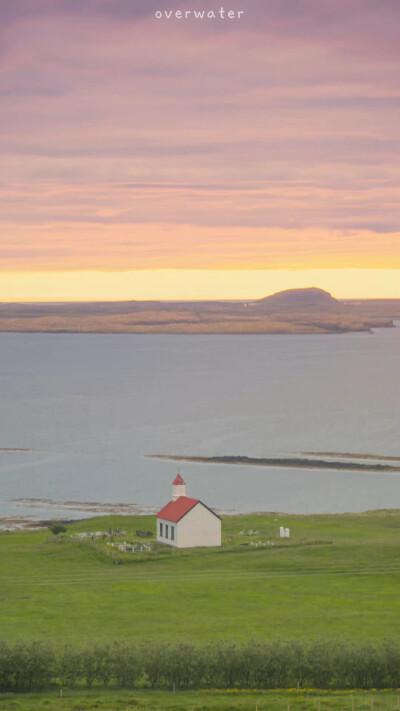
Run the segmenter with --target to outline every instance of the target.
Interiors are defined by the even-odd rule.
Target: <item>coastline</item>
[[[344,470],[379,473],[379,472],[390,473],[400,473],[400,466],[395,466],[383,463],[369,464],[356,461],[334,461],[319,459],[314,459],[298,457],[260,458],[237,455],[211,456],[212,457],[184,455],[170,455],[150,454],[145,457],[154,459],[202,464],[229,464],[242,466],[283,467],[306,469],[317,469]],[[375,455],[367,455],[366,459],[372,457]],[[399,462],[400,458],[391,458]],[[382,456],[381,461],[387,459]],[[355,456],[359,458],[360,454]]]
[[[280,294],[256,301],[174,301],[89,302],[57,303],[0,303],[0,333],[34,333],[153,334],[251,335],[274,334],[338,334],[354,332],[371,332],[376,328],[396,328],[395,320],[400,319],[400,300],[337,301],[328,295],[328,300],[320,297],[310,305],[297,299],[275,298]]]
[[[98,513],[91,516],[83,516],[74,518],[60,517],[52,517],[47,519],[41,518],[37,519],[26,516],[19,517],[15,515],[0,517],[0,535],[14,532],[35,531],[41,531],[55,524],[61,524],[66,525],[86,521],[97,518],[99,516],[113,516],[109,509],[114,504],[104,504],[104,510],[99,510]],[[361,516],[366,514],[389,513],[400,511],[400,509],[367,509],[360,511],[349,511],[333,513],[319,512],[321,513],[297,513],[281,511],[261,510],[250,511],[224,510],[215,508],[211,509],[220,516],[225,517],[273,516],[277,517],[306,518],[310,516],[335,516],[339,517],[348,515]],[[142,508],[138,507],[135,513],[115,512],[114,515],[129,516],[142,516],[155,515],[159,507],[152,507]],[[86,502],[80,502],[82,506]],[[57,502],[60,507],[61,502]]]

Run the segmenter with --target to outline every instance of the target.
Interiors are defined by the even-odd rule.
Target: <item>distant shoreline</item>
[[[0,334],[11,333],[15,334],[20,333],[66,335],[153,335],[164,335],[219,336],[228,335],[232,336],[295,335],[342,335],[350,333],[368,333],[372,334],[374,329],[396,328],[395,319],[383,320],[381,322],[364,325],[344,326],[337,326],[330,328],[326,326],[320,327],[296,325],[291,324],[287,327],[278,328],[273,324],[267,324],[263,328],[246,325],[223,328],[213,327],[202,327],[190,326],[186,328],[177,327],[171,324],[162,327],[156,326],[151,323],[143,326],[122,328],[114,327],[93,328],[89,326],[81,328],[77,326],[46,328],[21,325],[20,327],[9,328],[8,324],[4,325],[0,320]]]
[[[8,447],[4,448],[0,447],[0,452],[39,452],[40,450],[29,448],[16,448]]]
[[[123,510],[112,510],[113,504],[99,504],[99,510],[91,515],[83,515],[85,502],[79,502],[82,507],[80,515],[73,517],[50,516],[46,518],[36,518],[28,514],[19,516],[15,514],[0,516],[0,534],[18,531],[42,531],[56,523],[61,523],[65,525],[106,516],[155,516],[158,507],[149,507],[145,510],[139,508],[133,511]],[[253,510],[249,511],[231,510],[213,508],[218,515],[225,517],[236,516],[234,517],[263,516],[301,518],[309,516],[333,516],[360,515],[368,513],[400,512],[399,508],[364,509],[360,511],[330,512],[309,512],[305,513],[269,510]],[[54,506],[60,503],[54,502]]]
[[[236,335],[337,334],[353,332],[370,332],[376,328],[395,328],[395,319],[400,319],[400,299],[382,299],[338,301],[320,289],[311,288],[278,293],[260,300],[210,301],[142,301],[108,302],[22,303],[0,303],[0,333],[70,333],[117,334]]]
[[[151,455],[144,455],[148,458],[173,461],[204,464],[226,464],[246,466],[276,467],[283,468],[322,469],[352,471],[371,472],[400,473],[400,466],[396,466],[380,463],[372,464],[350,461],[333,461],[321,459],[312,459],[300,457],[259,458],[235,455],[230,455],[206,457],[185,455],[167,455],[153,454]],[[385,460],[384,456],[381,460]]]

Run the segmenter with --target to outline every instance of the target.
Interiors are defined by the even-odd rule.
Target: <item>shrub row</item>
[[[277,639],[269,641],[253,641],[240,645],[225,640],[198,647],[190,643],[151,643],[145,644],[118,642],[112,644],[90,645],[80,648],[67,645],[59,650],[44,642],[17,641],[13,646],[0,642],[0,691],[42,690],[55,683],[70,687],[80,683],[90,687],[94,684],[113,685],[120,688],[132,688],[138,685],[161,689],[220,688],[261,689],[307,687],[322,689],[371,688],[400,688],[400,642],[392,639],[376,643],[343,642],[320,639],[305,643],[296,640],[286,641]]]

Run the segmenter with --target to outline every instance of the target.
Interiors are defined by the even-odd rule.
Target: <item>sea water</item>
[[[177,462],[147,458],[154,454],[192,456],[242,455],[252,457],[288,456],[300,452],[329,452],[400,456],[400,327],[365,333],[332,335],[134,335],[2,333],[0,339],[0,516],[77,517],[84,515],[71,505],[66,514],[65,502],[133,503],[140,507],[157,507],[169,500]],[[187,493],[222,511],[337,512],[400,507],[400,473],[385,473],[184,463],[179,467],[187,483]],[[21,499],[39,500],[24,503]]]

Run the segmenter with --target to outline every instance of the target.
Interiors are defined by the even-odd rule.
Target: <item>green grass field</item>
[[[335,692],[322,693],[318,692],[260,692],[254,691],[188,692],[172,693],[149,691],[128,692],[108,690],[80,691],[63,691],[63,699],[59,695],[59,690],[55,690],[51,693],[17,695],[8,693],[0,697],[0,707],[7,711],[88,711],[92,709],[99,711],[320,711],[398,711],[400,707],[400,699],[399,692]]]
[[[223,549],[202,549],[173,552],[169,549],[137,554],[117,554],[121,561],[118,565],[106,553],[111,549],[101,542],[92,548],[90,542],[81,543],[71,538],[70,534],[86,530],[103,530],[118,526],[128,532],[122,539],[133,541],[136,528],[155,530],[155,517],[101,517],[71,524],[65,537],[53,536],[49,531],[0,533],[0,637],[9,641],[21,638],[45,638],[58,643],[69,641],[80,644],[90,640],[118,639],[145,640],[190,640],[204,642],[221,637],[242,641],[252,638],[281,637],[312,638],[320,636],[374,639],[400,634],[400,510],[348,515],[282,516],[271,515],[229,516],[223,519]],[[277,535],[280,525],[290,526],[292,536],[288,544],[280,541]],[[240,530],[259,530],[256,536],[240,535]],[[266,544],[257,547],[250,542]]]

